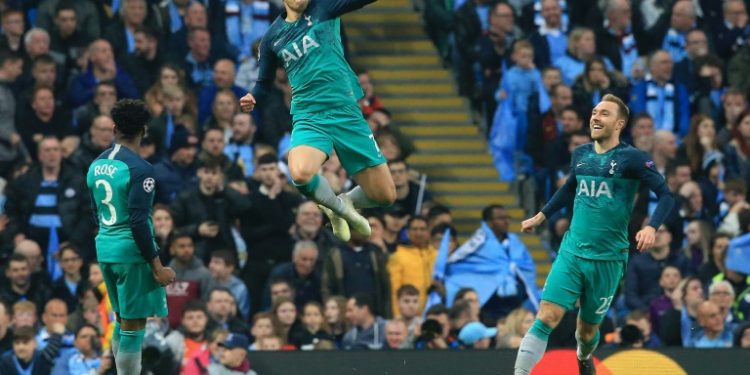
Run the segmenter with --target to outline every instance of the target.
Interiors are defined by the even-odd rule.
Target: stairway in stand
[[[439,202],[451,208],[461,242],[467,238],[479,227],[482,207],[492,203],[505,205],[512,217],[511,231],[518,234],[524,214],[510,185],[499,181],[483,136],[472,122],[468,102],[459,96],[451,71],[443,67],[436,50],[423,29],[421,15],[413,10],[411,0],[381,0],[343,18],[353,65],[370,70],[376,94],[382,98],[384,106],[393,113],[394,125],[413,140],[418,151],[408,159],[410,166],[427,175],[429,190]],[[529,248],[537,265],[537,284],[541,287],[550,268],[549,258],[538,235],[523,235],[522,239]]]

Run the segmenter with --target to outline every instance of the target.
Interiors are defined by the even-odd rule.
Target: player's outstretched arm
[[[636,234],[637,246],[637,250],[644,251],[650,249],[655,241],[655,234],[658,229],[664,222],[674,206],[674,198],[668,187],[664,178],[656,170],[654,162],[650,160],[645,153],[639,151],[639,157],[635,158],[636,163],[633,167],[642,181],[647,185],[649,189],[655,193],[658,199],[657,205],[649,220],[649,224]]]
[[[257,98],[262,98],[265,93],[269,92],[271,85],[275,81],[276,68],[278,64],[278,60],[272,49],[269,45],[269,40],[274,38],[269,31],[261,41],[259,49],[258,63],[259,67],[259,74],[256,83],[251,92],[247,94],[240,99],[240,107],[243,112],[251,112],[257,104]]]

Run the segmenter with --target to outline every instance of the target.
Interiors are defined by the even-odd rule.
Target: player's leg
[[[334,212],[339,213],[343,211],[343,204],[333,191],[326,178],[320,176],[318,173],[322,165],[327,159],[328,155],[316,147],[304,145],[299,145],[290,150],[288,156],[288,164],[291,177],[294,184],[302,194],[308,197],[316,202],[333,210]]]
[[[135,375],[140,374],[142,365],[142,348],[145,332],[146,318],[154,316],[161,317],[167,316],[166,290],[154,280],[150,265],[143,263],[119,264],[113,265],[117,277],[117,287],[120,310],[118,315],[120,319],[120,342],[115,361],[118,374]]]
[[[105,283],[112,309],[115,314],[115,320],[111,344],[113,355],[115,359],[119,350],[120,340],[120,328],[121,330],[119,311],[120,313],[120,307],[117,283],[117,276],[112,264],[108,263],[100,263],[100,267],[102,274],[103,280]]]
[[[584,288],[581,297],[581,307],[578,318],[576,331],[577,353],[579,364],[579,370],[581,374],[595,374],[595,370],[592,355],[600,340],[599,326],[605,318],[625,270],[625,261],[600,261],[581,259],[579,263],[585,273]]]
[[[575,263],[575,257],[567,252],[561,252],[553,264],[544,287],[540,307],[534,322],[529,330],[522,340],[517,356],[514,374],[519,375],[527,375],[543,356],[546,349],[548,339],[553,329],[558,325],[566,310],[572,308],[578,298],[583,287],[583,276]]]
[[[142,346],[145,334],[146,318],[132,319],[121,318],[121,332],[120,343],[118,353],[115,358],[115,362],[118,374],[125,375],[138,375],[141,373],[142,351]]]
[[[358,186],[345,194],[352,202],[356,209],[387,206],[393,203],[396,198],[395,186],[390,171],[385,163],[383,163],[372,167],[368,167],[360,171],[352,177],[357,182]]]

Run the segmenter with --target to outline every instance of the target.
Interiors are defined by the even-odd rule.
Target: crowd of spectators
[[[750,304],[750,268],[747,263],[750,214],[748,187],[750,180],[750,110],[747,103],[750,92],[750,29],[747,0],[459,0],[424,2],[424,23],[444,62],[454,72],[461,94],[469,99],[480,123],[486,127],[493,159],[502,180],[517,183],[526,214],[533,215],[567,179],[572,149],[591,140],[588,125],[591,110],[605,94],[614,94],[630,105],[630,123],[622,135],[623,140],[648,154],[678,201],[664,225],[658,229],[654,248],[642,254],[632,252],[623,285],[601,330],[608,344],[635,347],[679,346],[690,347],[747,347]],[[553,259],[572,218],[570,206],[549,219],[542,231]],[[656,207],[656,196],[641,186],[634,207],[630,230],[631,240]],[[506,334],[501,342],[514,344],[524,333],[530,318],[520,313],[506,317]]]
[[[539,295],[533,259],[519,237],[510,232],[510,215],[504,207],[487,202],[480,229],[461,246],[449,208],[436,204],[405,160],[416,149],[392,121],[365,69],[355,70],[366,95],[359,104],[387,161],[398,191],[396,205],[366,212],[374,233],[369,239],[354,234],[348,243],[339,242],[326,226],[320,209],[290,186],[285,160],[291,129],[289,110],[292,91],[284,70],[278,68],[273,91],[252,114],[239,113],[238,100],[257,79],[257,43],[280,10],[280,2],[259,0],[119,0],[0,0],[0,174],[2,185],[0,315],[0,373],[69,374],[112,373],[113,361],[109,349],[114,317],[92,243],[96,232],[84,177],[89,164],[113,142],[111,108],[119,98],[143,98],[152,114],[147,137],[137,152],[156,166],[156,199],[152,220],[162,262],[176,269],[177,281],[167,288],[168,318],[148,320],[143,366],[155,372],[252,374],[247,350],[403,349],[516,348],[531,323]],[[446,62],[456,69],[462,90],[491,122],[503,108],[526,129],[517,135],[529,148],[539,201],[550,195],[566,175],[565,154],[575,145],[587,142],[585,113],[602,93],[616,92],[642,105],[631,126],[633,144],[649,152],[674,193],[685,198],[658,235],[656,249],[632,259],[620,300],[603,329],[610,346],[750,346],[750,330],[741,324],[750,318],[748,276],[726,267],[726,251],[750,229],[745,177],[747,87],[725,89],[726,82],[741,84],[743,61],[723,81],[724,62],[742,59],[748,48],[735,29],[748,23],[743,1],[730,1],[722,8],[704,7],[699,19],[693,5],[642,1],[663,15],[633,28],[621,18],[628,1],[603,1],[606,13],[589,6],[590,16],[582,20],[576,10],[585,1],[513,1],[496,4],[479,1],[453,2],[423,2],[426,27]],[[704,49],[688,47],[680,71],[694,82],[671,83],[672,60],[680,53],[679,47],[651,54],[649,81],[637,57],[659,48],[645,45],[635,31],[669,28],[670,16],[673,21],[670,43],[702,44]],[[334,153],[320,170],[338,193],[354,185]],[[574,347],[575,313],[571,311],[549,342],[552,347]],[[723,49],[696,25],[710,27],[713,15],[726,30]],[[564,213],[550,223],[552,249],[570,221]],[[640,225],[654,203],[645,191],[637,205],[634,226]],[[675,100],[674,115],[649,113],[653,99]],[[595,60],[594,38],[603,39],[607,56]],[[682,112],[681,92],[690,96],[688,112]],[[707,44],[715,45],[718,58],[706,58]],[[693,14],[692,23],[680,18],[680,12]],[[595,31],[577,28],[591,21]],[[472,279],[479,268],[486,279]],[[617,73],[625,65],[635,74]],[[620,52],[637,50],[635,57]]]

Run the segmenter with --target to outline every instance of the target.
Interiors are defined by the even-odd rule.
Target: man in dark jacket
[[[76,150],[68,159],[70,164],[78,171],[85,172],[91,164],[101,153],[112,145],[114,138],[113,128],[114,124],[111,118],[106,115],[100,115],[95,118],[87,132],[82,137],[80,146]]]
[[[220,159],[204,154],[199,159],[197,163],[198,186],[186,191],[181,192],[170,207],[175,227],[181,231],[189,233],[195,241],[195,255],[207,265],[210,258],[210,251],[216,249],[236,249],[235,243],[231,232],[232,224],[232,219],[237,218],[241,213],[249,208],[249,198],[232,189],[224,189],[224,173]]]
[[[369,242],[353,230],[351,239],[347,244],[331,249],[326,260],[322,276],[322,295],[324,299],[334,295],[342,295],[348,298],[358,293],[363,293],[372,297],[374,305],[374,314],[387,318],[391,318],[391,303],[390,280],[386,266],[387,258],[381,249]]]
[[[93,225],[90,201],[87,188],[82,174],[63,163],[60,142],[54,137],[43,138],[38,147],[39,165],[34,167],[9,185],[6,192],[7,199],[5,209],[9,219],[6,234],[17,243],[24,238],[32,239],[40,245],[48,262],[62,241],[70,241],[80,249],[85,259],[93,258]]]
[[[180,191],[187,190],[195,185],[197,181],[194,165],[194,161],[197,150],[196,149],[198,141],[196,137],[190,134],[188,130],[182,125],[175,126],[169,151],[169,158],[162,161],[154,166],[154,170],[156,182],[156,192],[155,203],[170,204],[177,196]]]
[[[294,299],[298,309],[302,309],[307,302],[315,302],[322,303],[321,294],[321,280],[320,269],[316,267],[319,252],[316,243],[309,241],[300,241],[295,244],[292,257],[292,261],[277,265],[272,271],[269,278],[275,280],[280,278],[286,280],[291,283],[295,291]],[[270,293],[267,289],[266,296],[266,302],[270,302]]]
[[[300,203],[301,198],[282,189],[284,181],[281,179],[278,167],[278,159],[272,153],[260,157],[257,162],[256,171],[260,180],[260,185],[257,190],[250,193],[251,208],[242,215],[241,222],[241,234],[247,245],[248,251],[248,260],[243,271],[242,278],[247,284],[251,299],[261,300],[269,274],[276,264],[290,261],[294,242],[289,233],[294,221],[294,215],[293,211]],[[252,308],[251,315],[257,311],[258,303]]]
[[[647,311],[651,300],[663,293],[658,281],[663,268],[669,265],[678,268],[682,275],[688,276],[694,273],[689,261],[682,252],[670,252],[670,243],[673,237],[664,225],[657,232],[653,248],[648,251],[631,258],[625,276],[625,300],[628,308],[632,310],[638,309],[642,311]]]

